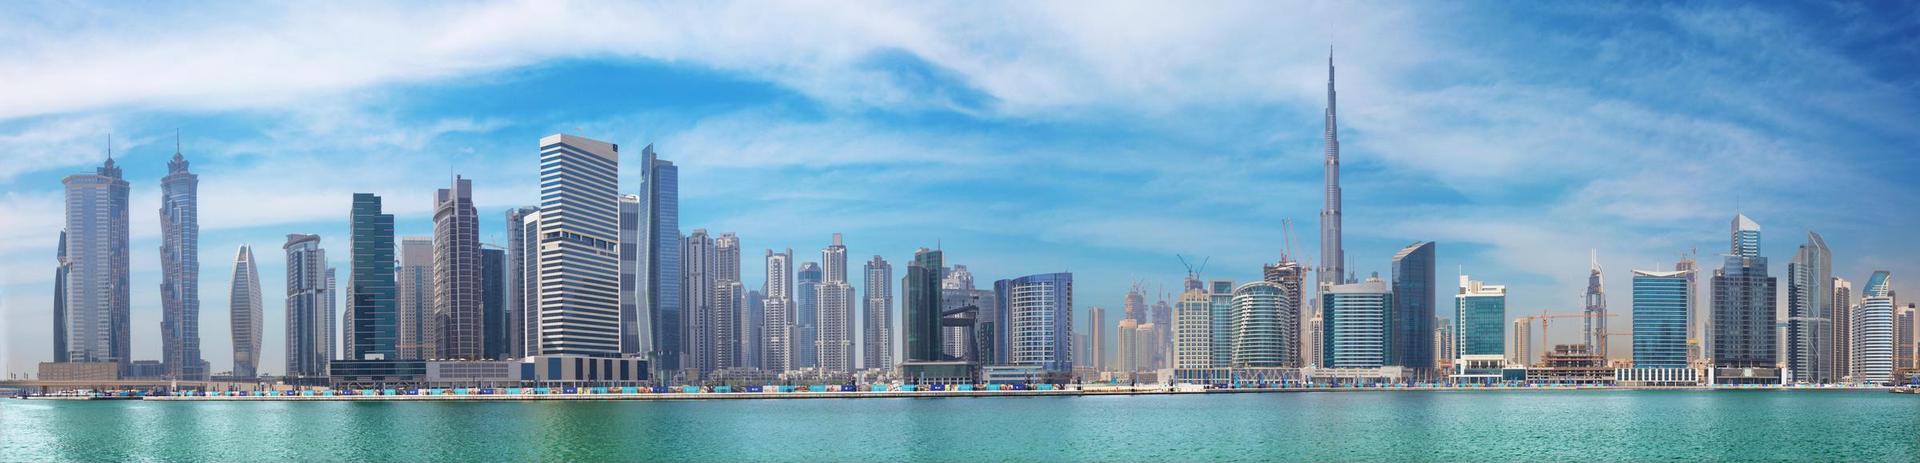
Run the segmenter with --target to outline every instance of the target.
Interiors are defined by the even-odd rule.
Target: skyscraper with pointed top
[[[243,244],[238,249],[234,262],[232,282],[230,288],[230,319],[233,353],[232,376],[240,378],[252,378],[257,376],[264,329],[263,299],[256,260],[250,246]]]
[[[1778,350],[1776,327],[1776,279],[1768,275],[1766,258],[1759,255],[1761,229],[1756,222],[1740,213],[1731,223],[1730,254],[1712,279],[1712,309],[1711,356],[1716,368],[1715,380],[1721,384],[1744,383],[1777,383],[1780,379],[1777,368]]]
[[[168,378],[184,380],[201,380],[207,377],[207,366],[201,356],[199,332],[197,190],[197,176],[189,171],[189,164],[180,152],[176,141],[176,152],[168,164],[168,175],[162,178],[160,221],[162,232],[161,247],[162,281],[160,291],[163,313],[161,328],[164,366]]]
[[[1590,273],[1584,300],[1585,343],[1589,348],[1589,352],[1605,357],[1608,353],[1606,320],[1608,316],[1602,270],[1597,260],[1597,251],[1590,251]]]
[[[1325,110],[1325,128],[1324,139],[1325,159],[1324,163],[1325,199],[1324,207],[1321,212],[1320,261],[1316,274],[1316,286],[1321,287],[1334,284],[1344,284],[1346,272],[1344,266],[1345,259],[1341,233],[1342,213],[1341,191],[1339,185],[1339,168],[1340,158],[1337,131],[1335,75],[1331,46],[1328,63],[1327,104]]]
[[[1786,354],[1788,368],[1794,382],[1819,384],[1834,383],[1838,378],[1833,369],[1832,348],[1833,297],[1831,266],[1831,252],[1820,235],[1809,230],[1806,244],[1801,245],[1788,266],[1788,308]]]
[[[115,362],[124,371],[130,363],[129,213],[128,204],[130,187],[113,159],[110,141],[107,160],[95,172],[67,176],[62,181],[65,188],[65,254],[69,266],[64,304],[65,311],[67,360],[75,362]]]

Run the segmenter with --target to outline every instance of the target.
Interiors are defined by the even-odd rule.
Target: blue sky
[[[1385,272],[1392,252],[1416,239],[1438,241],[1439,267],[1510,287],[1510,315],[1578,310],[1590,249],[1598,249],[1624,327],[1630,268],[1666,268],[1692,248],[1714,269],[1736,209],[1760,221],[1777,276],[1809,228],[1823,234],[1836,253],[1836,274],[1857,281],[1876,269],[1891,270],[1904,293],[1917,273],[1920,133],[1920,10],[1908,5],[1813,3],[1789,6],[1219,2],[1202,5],[1083,3],[682,2],[627,4],[575,2],[150,5],[26,2],[0,10],[0,218],[0,364],[19,373],[48,358],[53,250],[60,224],[60,178],[98,165],[109,132],[133,189],[133,333],[136,358],[159,358],[157,186],[177,128],[201,184],[203,354],[218,371],[230,367],[226,292],[235,247],[252,243],[263,268],[268,332],[262,371],[282,371],[284,234],[319,233],[337,266],[345,268],[345,220],[352,192],[382,194],[403,235],[428,234],[430,196],[456,173],[474,179],[487,239],[501,240],[501,210],[535,201],[537,137],[564,131],[622,144],[631,158],[648,142],[681,167],[682,226],[741,235],[750,287],[760,285],[762,250],[787,248],[812,261],[834,232],[845,233],[852,261],[879,254],[902,267],[914,248],[939,243],[982,281],[1063,270],[1076,273],[1076,305],[1115,308],[1135,280],[1173,293],[1185,271],[1174,255],[1211,256],[1205,277],[1248,280],[1285,248],[1282,219],[1293,219],[1295,254],[1316,259],[1326,54],[1338,54],[1349,268]],[[637,191],[637,170],[626,169],[622,190]],[[1551,334],[1557,342],[1575,339],[1570,323]]]

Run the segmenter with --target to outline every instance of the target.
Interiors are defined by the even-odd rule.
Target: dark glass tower
[[[507,277],[507,252],[503,249],[492,247],[483,247],[480,251],[481,303],[483,318],[483,357],[490,359],[500,359],[509,357],[511,352],[509,332],[511,319],[507,305],[506,281]]]
[[[351,271],[347,288],[348,300],[346,343],[347,360],[391,360],[399,358],[396,345],[398,330],[394,264],[395,254],[394,215],[382,213],[382,198],[371,193],[354,193],[351,210],[350,233]]]
[[[1712,278],[1712,358],[1716,366],[1722,368],[1775,368],[1778,354],[1776,331],[1776,279],[1768,275],[1767,258],[1759,256],[1760,226],[1742,214],[1733,221],[1732,254],[1727,256],[1723,266]]]
[[[1431,242],[1416,242],[1402,249],[1393,257],[1392,274],[1393,305],[1388,324],[1387,364],[1417,369],[1431,367],[1434,357],[1432,353],[1435,310],[1435,244]]]
[[[797,268],[794,298],[795,302],[793,336],[792,368],[797,369],[813,367],[817,365],[818,352],[817,348],[819,311],[818,290],[823,280],[823,273],[819,264],[812,262],[803,262]]]
[[[903,325],[906,332],[904,360],[910,362],[927,362],[943,360],[941,338],[941,275],[944,264],[941,251],[922,248],[916,251],[913,261],[908,265],[903,284]]]

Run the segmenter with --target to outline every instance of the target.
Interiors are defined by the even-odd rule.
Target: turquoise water
[[[1264,394],[1020,398],[738,400],[649,402],[278,402],[0,401],[0,461],[300,461],[323,460],[388,461],[681,460],[702,461],[1221,461],[1282,460],[1335,461],[1758,461],[1771,460],[1920,461],[1920,396],[1869,392],[1799,391],[1468,391],[1460,392],[1331,392]]]

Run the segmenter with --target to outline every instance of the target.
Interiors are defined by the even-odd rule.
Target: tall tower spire
[[[1337,136],[1335,70],[1330,44],[1328,65],[1329,79],[1327,85],[1327,105],[1325,111],[1325,162],[1325,203],[1321,215],[1321,247],[1320,266],[1317,270],[1316,278],[1319,285],[1344,283],[1346,272],[1344,264],[1346,260],[1342,244],[1341,222],[1342,218],[1341,203],[1341,191],[1339,185],[1339,144]]]

